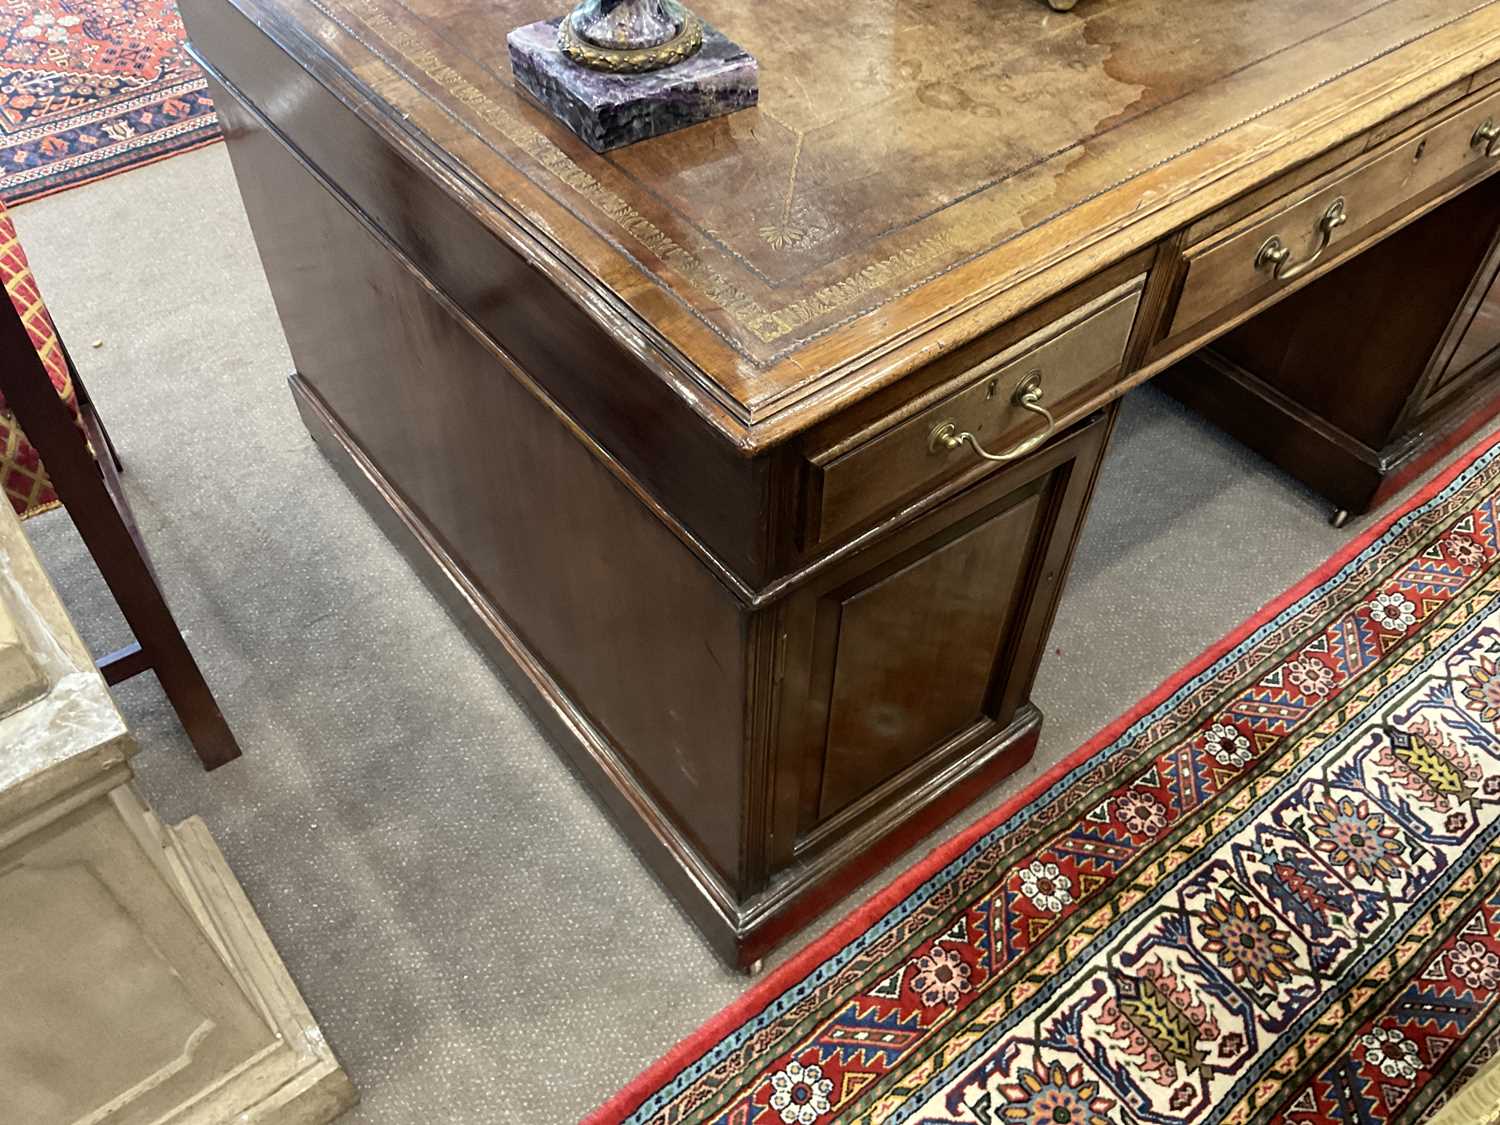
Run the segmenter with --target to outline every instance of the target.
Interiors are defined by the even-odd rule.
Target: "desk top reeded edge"
[[[1228,0],[1186,6],[1158,0],[1088,1],[1070,13],[1052,13],[1036,0],[878,0],[860,5],[702,0],[694,8],[761,60],[761,106],[601,156],[525,100],[511,82],[503,42],[509,28],[555,13],[549,0],[230,0],[299,63],[415,159],[439,163],[444,186],[620,337],[728,438],[747,453],[779,441],[1137,251],[1258,184],[1465,80],[1479,81],[1500,59],[1500,0]]]

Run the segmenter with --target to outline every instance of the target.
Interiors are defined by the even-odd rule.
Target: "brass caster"
[[[747,976],[751,978],[757,977],[761,974],[763,967],[763,959],[757,959],[750,965],[745,970]]]
[[[1333,527],[1337,529],[1343,528],[1350,518],[1350,514],[1348,510],[1344,509],[1338,509],[1332,514],[1330,522]]]

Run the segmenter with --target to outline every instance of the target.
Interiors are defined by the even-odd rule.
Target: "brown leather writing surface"
[[[644,333],[645,348],[723,408],[714,422],[741,440],[749,429],[795,428],[1150,242],[1199,211],[1500,58],[1500,11],[1494,0],[1221,0],[1211,3],[1111,0],[1056,14],[1035,0],[880,0],[864,4],[703,0],[695,8],[760,58],[761,106],[601,157],[521,97],[507,74],[504,33],[566,6],[541,0],[238,0],[238,5],[314,72],[344,75],[371,98],[364,112],[385,115],[483,199],[489,225],[573,271]]]

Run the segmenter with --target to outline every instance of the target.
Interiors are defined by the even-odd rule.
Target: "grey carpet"
[[[222,146],[209,148],[27,205],[14,213],[40,283],[127,463],[126,485],[189,639],[248,753],[212,776],[202,773],[153,678],[141,677],[118,694],[144,748],[137,761],[145,792],[167,820],[203,815],[365,1099],[348,1121],[383,1125],[574,1121],[748,986],[718,963],[535,729],[507,688],[446,617],[309,443],[284,388],[290,363]],[[1035,695],[1047,719],[1036,763],[971,813],[979,816],[1069,751],[1349,538],[1327,525],[1328,506],[1153,391],[1129,395]],[[47,515],[27,527],[86,637],[99,651],[129,638],[65,515]],[[931,846],[931,840],[844,905],[849,907]]]

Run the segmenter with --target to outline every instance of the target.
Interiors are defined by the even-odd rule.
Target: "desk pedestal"
[[[1437,457],[1500,410],[1500,181],[1491,177],[1264,312],[1162,376],[1159,383],[1197,411],[1330,499],[1338,520],[1376,508]]]

